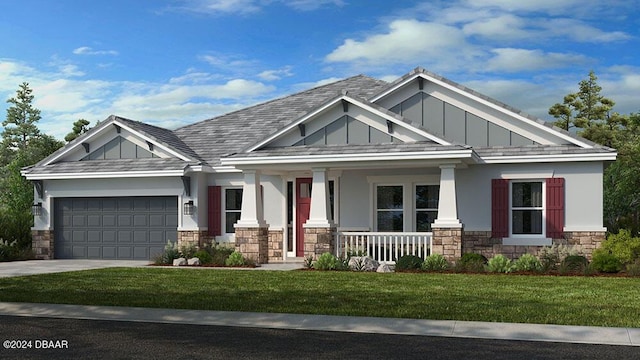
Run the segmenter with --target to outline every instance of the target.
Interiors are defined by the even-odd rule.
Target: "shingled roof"
[[[246,146],[263,138],[292,122],[344,91],[361,98],[367,98],[387,87],[389,83],[362,75],[353,77],[270,101],[200,122],[176,129],[174,133],[193,149],[197,149],[198,154],[211,166],[219,166],[221,157],[241,151]]]

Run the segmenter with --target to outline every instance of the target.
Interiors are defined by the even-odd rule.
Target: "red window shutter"
[[[497,238],[508,237],[509,233],[509,180],[505,179],[492,179],[492,237]]]
[[[565,178],[550,178],[546,180],[546,236],[553,239],[558,239],[563,237],[564,219],[564,188]]]
[[[209,236],[218,236],[222,234],[222,226],[221,221],[222,215],[221,192],[221,186],[209,186],[208,189],[208,230]]]

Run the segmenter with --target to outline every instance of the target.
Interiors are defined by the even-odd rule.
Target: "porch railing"
[[[336,250],[337,256],[357,255],[368,256],[379,262],[394,262],[403,255],[414,255],[423,258],[430,255],[432,246],[432,233],[420,232],[414,232],[410,233],[404,232],[337,232],[336,241]]]

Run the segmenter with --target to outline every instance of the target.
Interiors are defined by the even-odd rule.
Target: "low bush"
[[[422,264],[422,270],[429,271],[444,271],[449,268],[449,264],[442,254],[433,254],[428,256],[427,256]]]
[[[187,259],[195,257],[195,253],[199,250],[195,244],[185,244],[187,245],[180,246],[179,249],[179,256]]]
[[[534,255],[530,254],[524,254],[513,263],[513,271],[528,272],[540,272],[542,269],[542,264]]]
[[[233,267],[244,266],[245,264],[245,259],[241,253],[237,251],[234,251],[234,252],[230,254],[228,258],[225,261],[225,265],[228,266]]]
[[[195,252],[193,256],[194,257],[198,258],[200,260],[201,264],[210,264],[213,262],[213,258],[210,253],[205,250],[200,250],[196,252]]]
[[[603,243],[601,248],[617,257],[623,264],[629,264],[634,263],[634,261],[640,258],[640,237],[632,237],[630,231],[622,229],[616,234],[609,234]]]
[[[473,253],[465,253],[456,264],[455,269],[458,272],[472,272],[477,273],[485,271],[485,266],[487,263],[487,258],[481,254]]]
[[[546,246],[541,249],[539,253],[539,258],[542,265],[543,271],[547,271],[554,270],[558,269],[566,257],[573,255],[579,255],[579,248],[574,246],[569,246],[555,244],[549,247]]]
[[[511,272],[512,268],[512,261],[503,255],[499,254],[488,260],[487,266],[488,272],[501,273],[506,273]]]
[[[329,252],[321,254],[313,265],[313,268],[317,270],[338,270],[341,266],[341,261],[335,256]]]
[[[154,261],[155,265],[167,265],[172,264],[174,259],[180,258],[180,255],[177,244],[172,242],[168,240],[166,245],[165,245],[163,253],[156,257]]]
[[[422,268],[423,259],[417,256],[413,255],[405,255],[397,259],[395,269],[397,271],[405,271],[418,270]]]
[[[593,269],[599,272],[608,273],[616,273],[622,270],[622,264],[620,260],[614,255],[603,249],[598,249],[593,253],[592,264]]]
[[[581,255],[568,255],[562,262],[560,266],[560,271],[564,273],[569,272],[583,272],[587,269],[588,265],[588,261],[586,257]]]
[[[304,268],[309,269],[313,268],[313,258],[312,256],[308,256],[304,258],[304,263],[303,261]]]
[[[627,275],[636,277],[640,276],[640,259],[639,259],[634,262],[634,263],[626,265],[626,269]]]

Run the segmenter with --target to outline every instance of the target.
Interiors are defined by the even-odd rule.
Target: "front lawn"
[[[640,282],[639,278],[445,274],[401,273],[381,274],[373,273],[304,271],[292,271],[286,272],[156,268],[114,268],[0,279],[0,302],[31,302],[215,310],[362,316],[504,322],[629,327],[640,327]]]

